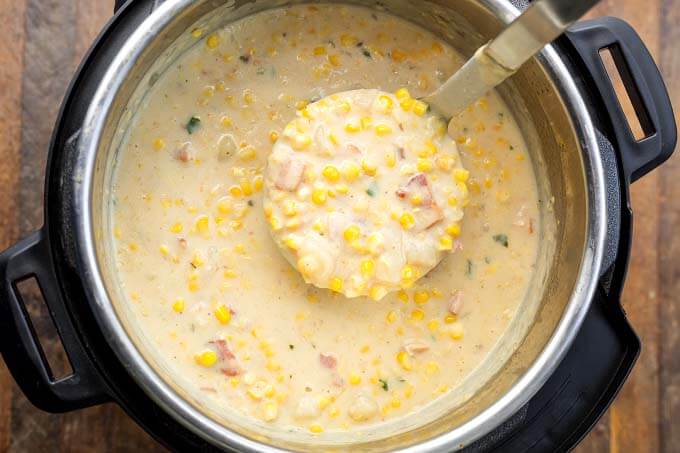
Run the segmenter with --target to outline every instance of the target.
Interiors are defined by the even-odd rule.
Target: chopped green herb
[[[498,234],[493,236],[493,239],[504,247],[508,248],[509,244],[508,238],[507,235],[503,234]]]
[[[514,146],[510,145],[509,148],[510,150],[514,150]]]
[[[366,193],[370,196],[373,197],[377,194],[378,190],[377,184],[373,183],[366,189]]]
[[[380,384],[384,391],[388,391],[389,390],[389,386],[387,380],[385,379],[379,379]]]
[[[292,344],[289,344],[288,346],[290,350],[292,350],[296,347]]]
[[[491,263],[491,259],[489,257],[485,257],[484,260],[486,264],[490,264]]]
[[[250,207],[253,207],[254,205],[254,204],[253,200],[248,200],[248,202],[247,202]]]
[[[239,59],[244,63],[248,63],[250,60],[250,56],[246,54],[239,56]]]
[[[473,262],[469,259],[467,259],[466,264],[465,276],[471,277],[473,270]]]
[[[367,58],[372,58],[371,52],[366,48],[364,46],[362,49],[362,54]]]
[[[197,131],[200,127],[201,120],[198,117],[192,116],[186,125],[186,128],[189,134],[192,134]]]

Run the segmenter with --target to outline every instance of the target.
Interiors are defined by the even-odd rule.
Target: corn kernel
[[[428,329],[432,332],[436,332],[438,330],[439,326],[439,321],[435,319],[428,321],[427,325]]]
[[[170,231],[173,233],[179,233],[183,231],[183,225],[179,222],[177,222],[170,227]]]
[[[457,340],[462,339],[464,335],[464,331],[463,327],[461,323],[456,321],[450,326],[449,335],[451,339]]]
[[[428,302],[430,297],[429,293],[426,291],[422,290],[420,291],[416,291],[414,294],[414,301],[415,303],[420,305],[424,304]]]
[[[413,104],[413,111],[416,115],[421,116],[423,116],[428,110],[429,106],[424,102],[417,100],[415,100]]]
[[[404,351],[401,351],[397,353],[396,359],[399,364],[404,371],[409,371],[413,369],[413,366],[410,359],[409,355]]]
[[[324,432],[323,431],[323,427],[318,423],[313,423],[309,425],[309,431],[316,434]]]
[[[361,129],[361,124],[358,122],[352,121],[350,121],[346,123],[344,128],[346,132],[353,133],[359,132]]]
[[[453,237],[457,237],[461,234],[461,229],[460,224],[456,223],[451,223],[453,224],[448,225],[445,230],[447,234],[451,235]]]
[[[403,281],[408,280],[412,280],[416,278],[416,273],[414,268],[410,265],[407,265],[402,268],[401,273],[401,277]]]
[[[340,173],[336,167],[331,165],[329,165],[323,168],[322,172],[323,176],[330,182],[334,182],[333,183],[338,181],[340,177]]]
[[[416,309],[411,312],[411,319],[417,321],[419,321],[423,319],[424,317],[424,313],[423,311],[419,309]]]
[[[399,290],[397,294],[397,296],[402,302],[406,303],[409,301],[409,297],[407,293],[403,290]],[[402,274],[403,276],[403,273]]]
[[[263,187],[264,183],[264,179],[262,175],[258,175],[254,176],[252,181],[253,187],[256,192],[259,192]]]
[[[375,266],[374,261],[369,259],[370,260],[363,260],[360,264],[360,270],[363,276],[369,277],[374,274]]]
[[[181,314],[184,311],[185,307],[185,303],[184,299],[180,298],[179,298],[173,303],[172,307],[174,311]]]
[[[411,98],[411,96],[407,88],[399,88],[395,93],[396,98],[400,101]]]
[[[402,228],[407,230],[412,228],[415,224],[415,220],[412,214],[406,212],[401,215],[399,219],[399,223],[401,224]]]
[[[439,247],[438,245],[439,250],[451,250],[453,246],[453,243],[451,237],[447,236],[441,236],[439,240]]]
[[[392,323],[394,323],[397,319],[398,317],[395,311],[391,310],[392,311],[389,311],[386,317],[386,321],[391,324]]]
[[[343,233],[343,236],[346,241],[351,242],[359,238],[359,237],[361,233],[359,227],[355,225],[351,225],[345,229]]]
[[[163,149],[165,146],[165,141],[160,138],[158,138],[154,140],[153,145],[154,149],[158,151]]]
[[[361,376],[355,373],[351,373],[348,379],[350,384],[355,385],[359,385],[361,382]]]
[[[242,196],[243,195],[243,191],[241,187],[236,185],[233,185],[228,189],[230,194],[233,196],[238,197]]]
[[[401,101],[400,100],[400,105],[403,111],[410,111],[412,108],[415,101],[416,100],[410,99],[406,99]]]
[[[403,51],[399,49],[393,49],[390,53],[391,59],[397,63],[402,62],[406,59],[408,55]]]
[[[283,201],[282,206],[282,210],[285,216],[291,217],[296,215],[298,214],[297,205],[295,201],[291,199],[287,199]]]
[[[208,216],[203,215],[198,217],[195,224],[197,232],[204,233],[208,232],[209,228],[209,220]]]
[[[212,49],[216,48],[219,44],[219,37],[215,35],[212,35],[207,38],[206,42],[207,48],[208,46],[211,50]]]
[[[159,249],[161,254],[165,256],[169,255],[169,248],[165,245],[164,244],[159,247]]]
[[[329,289],[330,289],[335,292],[341,292],[343,288],[343,280],[338,277],[334,277],[330,279],[329,284]]]
[[[387,112],[388,111],[393,107],[393,101],[391,97],[384,95],[380,95],[378,99],[383,111]]]
[[[191,31],[191,35],[195,38],[199,38],[202,36],[203,32],[200,28],[196,28]]]
[[[223,271],[223,277],[226,278],[234,278],[238,275],[237,274],[234,270],[231,269],[227,269]]]
[[[263,419],[266,421],[272,421],[276,419],[278,415],[278,404],[273,401],[266,401],[263,406]]]
[[[329,140],[332,144],[336,145],[340,142],[339,141],[334,133],[329,133],[329,137],[328,135]]]
[[[376,285],[372,287],[371,287],[369,291],[369,297],[373,300],[377,301],[383,298],[387,293],[387,289],[384,287],[380,285]]]
[[[457,316],[452,314],[447,314],[444,319],[444,321],[446,324],[450,324],[456,321],[457,320]]]
[[[431,171],[433,166],[431,160],[426,158],[418,158],[417,161],[417,167],[418,171],[423,172],[429,172]]]
[[[346,34],[342,34],[344,35],[341,35],[340,40],[341,44],[346,47],[354,46],[358,42],[357,38],[351,35]]]
[[[339,67],[341,65],[340,58],[337,54],[333,54],[328,56],[328,61],[331,65],[335,67]]]
[[[214,365],[217,361],[217,354],[211,350],[207,350],[195,356],[195,361],[200,365],[204,367],[210,367]]]
[[[275,143],[278,139],[279,135],[276,131],[271,131],[269,135],[269,139],[271,143]]]
[[[359,177],[360,171],[358,166],[352,162],[347,162],[343,167],[343,175],[345,179],[349,182],[355,181]]]
[[[396,157],[394,152],[390,152],[385,156],[386,160],[386,165],[391,168],[395,166],[396,162]]]
[[[453,170],[453,176],[456,182],[466,182],[469,178],[469,171],[466,170],[461,168],[457,168]]]
[[[330,397],[324,395],[320,395],[317,400],[317,402],[319,409],[323,410],[327,407],[329,406],[332,401]]]
[[[230,322],[232,316],[230,310],[222,304],[219,304],[215,309],[214,314],[215,316],[221,324],[226,325]]]
[[[313,54],[317,56],[325,55],[326,53],[326,48],[322,46],[318,46],[313,49]]]
[[[319,188],[313,190],[312,195],[311,197],[313,202],[318,205],[322,205],[326,203],[327,199],[327,190]]]
[[[380,124],[375,126],[374,130],[375,130],[376,135],[380,136],[384,136],[389,134],[393,131],[392,130],[389,126],[382,124]]]
[[[454,207],[458,205],[458,200],[456,197],[452,196],[450,197],[449,197],[447,201],[450,206]]]
[[[438,363],[431,361],[425,365],[425,372],[430,375],[434,374],[438,372],[440,368],[438,364]]]
[[[362,129],[366,129],[370,127],[372,123],[372,118],[370,117],[362,117],[361,119],[360,117],[360,122]]]

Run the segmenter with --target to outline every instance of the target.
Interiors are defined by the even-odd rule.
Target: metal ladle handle
[[[524,63],[565,31],[567,27],[584,15],[598,0],[537,0],[519,16],[494,39],[477,50],[473,56],[464,66],[445,82],[433,93],[422,99],[429,104],[437,111],[448,118],[452,117],[517,71]]]

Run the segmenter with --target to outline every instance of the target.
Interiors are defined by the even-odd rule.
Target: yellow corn
[[[409,91],[405,88],[399,88],[395,93],[396,98],[400,101],[411,98]]]
[[[327,199],[327,190],[319,188],[313,190],[312,195],[311,197],[313,202],[318,205],[322,205],[326,203]]]
[[[375,126],[375,133],[379,136],[384,136],[389,134],[393,131],[392,130],[389,126],[382,124],[380,124]]]
[[[395,311],[391,310],[390,310],[386,316],[386,321],[391,324],[392,323],[394,323],[397,319],[398,317]]]
[[[415,224],[415,220],[412,214],[406,212],[401,215],[399,219],[399,223],[401,224],[402,228],[407,230],[412,228]]]
[[[173,233],[179,233],[183,231],[183,226],[181,223],[177,222],[170,227],[170,231]]]
[[[422,116],[426,113],[428,109],[428,105],[422,101],[416,100],[413,103],[413,111],[416,115],[421,116]]]
[[[377,301],[381,299],[387,294],[387,290],[383,286],[379,285],[377,285],[370,288],[369,292],[369,296],[372,300],[376,300]]]
[[[351,242],[359,238],[359,237],[361,233],[359,227],[355,225],[351,225],[345,229],[343,233],[343,236],[346,241]]]
[[[230,322],[232,316],[230,310],[222,304],[219,304],[215,309],[214,314],[215,316],[221,324],[226,325]]]
[[[419,321],[423,319],[424,317],[424,313],[423,311],[419,309],[416,309],[411,312],[411,319],[417,321]]]
[[[461,229],[460,224],[456,223],[451,223],[453,224],[448,225],[445,230],[447,234],[451,235],[453,237],[457,237],[461,234]]]
[[[396,359],[401,368],[405,370],[405,371],[409,371],[413,369],[413,366],[411,362],[410,358],[406,352],[405,351],[401,351],[396,354]]]
[[[369,176],[375,176],[375,175],[377,171],[377,166],[370,161],[366,160],[362,160],[362,169],[365,174]]]
[[[184,299],[180,298],[179,298],[173,303],[172,307],[174,311],[181,314],[184,311],[185,307],[185,303]]]
[[[198,217],[195,224],[197,232],[204,233],[208,232],[209,228],[209,220],[208,216],[203,215]]]
[[[345,131],[351,133],[359,132],[361,129],[361,124],[357,122],[352,121],[345,123]]]
[[[340,173],[336,167],[331,165],[329,165],[323,168],[322,172],[323,176],[330,182],[334,182],[333,183],[338,181],[340,177]]]
[[[329,289],[330,289],[335,292],[341,292],[343,288],[343,280],[338,277],[334,277],[330,279],[329,284]]]
[[[316,434],[324,432],[323,431],[323,426],[318,423],[313,423],[309,425],[309,431]]]
[[[266,421],[272,421],[276,419],[278,415],[278,404],[273,401],[266,401],[263,406],[263,419]]]
[[[326,53],[326,48],[322,46],[318,46],[320,47],[315,47],[313,50],[313,54],[317,56],[325,55]]]
[[[455,181],[460,182],[466,182],[469,178],[469,171],[466,170],[461,168],[457,168],[453,170],[453,176]]]
[[[441,236],[439,240],[439,250],[450,250],[452,249],[453,243],[451,237],[447,236]]]
[[[211,49],[212,49],[216,48],[219,44],[219,37],[215,35],[212,35],[207,38],[206,43],[207,47]]]
[[[428,292],[423,290],[419,291],[414,292],[414,301],[415,303],[420,305],[424,304],[428,302],[430,297]]]
[[[374,273],[375,267],[374,261],[369,259],[370,260],[363,260],[360,264],[360,270],[363,275],[367,277],[371,277]]]
[[[158,151],[163,149],[165,146],[165,141],[160,138],[158,138],[154,140],[153,145],[154,149]]]
[[[217,361],[217,355],[214,351],[208,350],[194,356],[198,364],[205,367],[210,367],[214,365]]]
[[[351,373],[348,379],[350,384],[355,385],[359,385],[361,382],[361,376],[355,373]]]
[[[429,172],[431,171],[433,166],[431,160],[426,158],[418,158],[417,161],[417,167],[418,171],[423,172]]]
[[[343,175],[345,179],[349,182],[353,182],[359,177],[360,171],[359,167],[352,162],[347,162],[343,167]]]

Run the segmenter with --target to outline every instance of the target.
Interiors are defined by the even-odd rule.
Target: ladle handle
[[[659,70],[652,57],[637,33],[624,21],[611,17],[581,22],[572,27],[567,34],[590,74],[592,86],[596,87],[610,121],[610,129],[617,149],[620,155],[626,180],[632,183],[668,159],[674,150],[677,139],[677,130],[672,105],[665,85]],[[603,49],[609,50],[641,127],[644,137],[636,138],[633,133],[606,68],[600,54]]]

